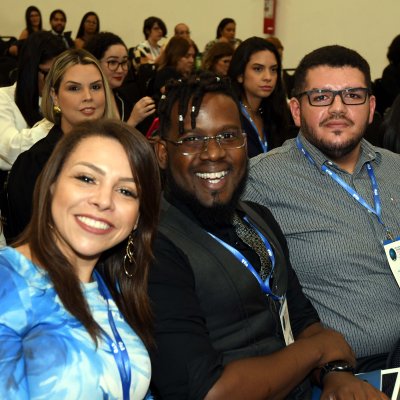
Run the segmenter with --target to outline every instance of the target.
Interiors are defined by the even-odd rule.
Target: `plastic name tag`
[[[400,237],[393,241],[385,241],[384,243],[384,247],[386,255],[389,265],[398,285],[400,288]]]
[[[282,302],[281,300],[281,305],[279,313],[282,330],[285,342],[287,346],[294,342],[294,339],[292,331],[289,316],[286,297]]]
[[[378,370],[365,373],[362,373],[355,375],[359,378],[369,383],[377,389],[380,390],[388,396],[392,400],[400,400],[400,368],[392,368],[394,369]],[[313,387],[312,400],[320,400],[321,392],[321,388]]]

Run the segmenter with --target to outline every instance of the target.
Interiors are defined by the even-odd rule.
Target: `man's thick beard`
[[[227,203],[223,204],[219,203],[217,199],[211,207],[203,206],[194,195],[178,185],[174,179],[169,168],[165,172],[165,192],[167,199],[175,199],[183,203],[191,210],[193,214],[205,230],[211,231],[229,225],[231,222],[239,200],[245,188],[248,172],[248,167],[246,164],[246,171],[233,193],[231,198]]]
[[[301,131],[307,140],[316,147],[324,154],[333,161],[338,160],[350,153],[356,148],[361,141],[365,133],[369,123],[367,122],[362,130],[355,136],[350,140],[343,144],[339,146],[331,145],[327,144],[323,139],[317,138],[313,130],[306,122],[302,117],[301,122]]]

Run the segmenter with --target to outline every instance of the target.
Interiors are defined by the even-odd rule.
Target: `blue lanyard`
[[[130,396],[131,376],[131,366],[128,353],[124,343],[116,327],[110,307],[110,301],[112,298],[110,292],[102,279],[98,273],[94,271],[95,278],[98,283],[99,291],[107,303],[108,315],[109,323],[115,339],[115,342],[103,329],[103,333],[106,341],[109,346],[117,365],[122,383],[123,393],[123,400],[129,400]]]
[[[392,235],[383,222],[381,215],[381,203],[379,194],[377,181],[371,164],[368,161],[366,164],[367,171],[370,179],[373,192],[374,206],[376,208],[373,208],[351,187],[341,178],[337,174],[331,170],[325,165],[321,165],[321,170],[326,173],[336,182],[359,203],[371,213],[375,215],[380,223],[385,227],[386,233],[388,239],[393,240],[393,236]],[[317,166],[314,160],[312,157],[303,146],[298,136],[297,135],[296,142],[298,148],[308,160],[311,164]]]
[[[271,272],[264,282],[255,269],[246,257],[236,249],[216,236],[209,232],[207,233],[211,236],[227,249],[234,257],[250,271],[257,280],[263,292],[275,300],[282,300],[285,296],[277,296],[272,292],[270,283],[274,273],[276,259],[271,246],[269,242],[265,236],[248,220],[247,215],[243,218],[247,222],[253,227],[263,242],[266,248],[268,254],[270,258],[272,266]]]
[[[249,114],[247,110],[242,102],[240,102],[241,110],[242,112],[250,122],[257,135],[258,140],[261,147],[263,151],[263,153],[266,153],[268,150],[268,146],[267,141],[268,140],[264,139],[264,143],[261,139],[259,134],[258,133],[258,129],[253,120]],[[264,130],[264,138],[266,138],[266,135]]]

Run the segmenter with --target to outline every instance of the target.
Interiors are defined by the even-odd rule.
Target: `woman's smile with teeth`
[[[110,225],[102,221],[95,220],[87,217],[81,216],[76,217],[83,223],[86,224],[86,225],[96,229],[101,229],[105,230],[110,228]]]

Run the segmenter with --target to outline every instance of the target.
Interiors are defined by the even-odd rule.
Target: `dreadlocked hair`
[[[171,114],[172,108],[178,101],[178,123],[179,135],[184,134],[184,118],[187,113],[190,103],[190,110],[191,126],[193,130],[196,126],[196,121],[204,96],[208,93],[216,93],[225,95],[233,99],[239,108],[238,99],[233,90],[229,78],[223,78],[209,71],[204,71],[192,75],[187,78],[183,78],[178,80],[170,80],[167,84],[165,90],[165,94],[161,96],[158,108],[159,122],[159,135],[163,138],[167,136],[171,123]]]

